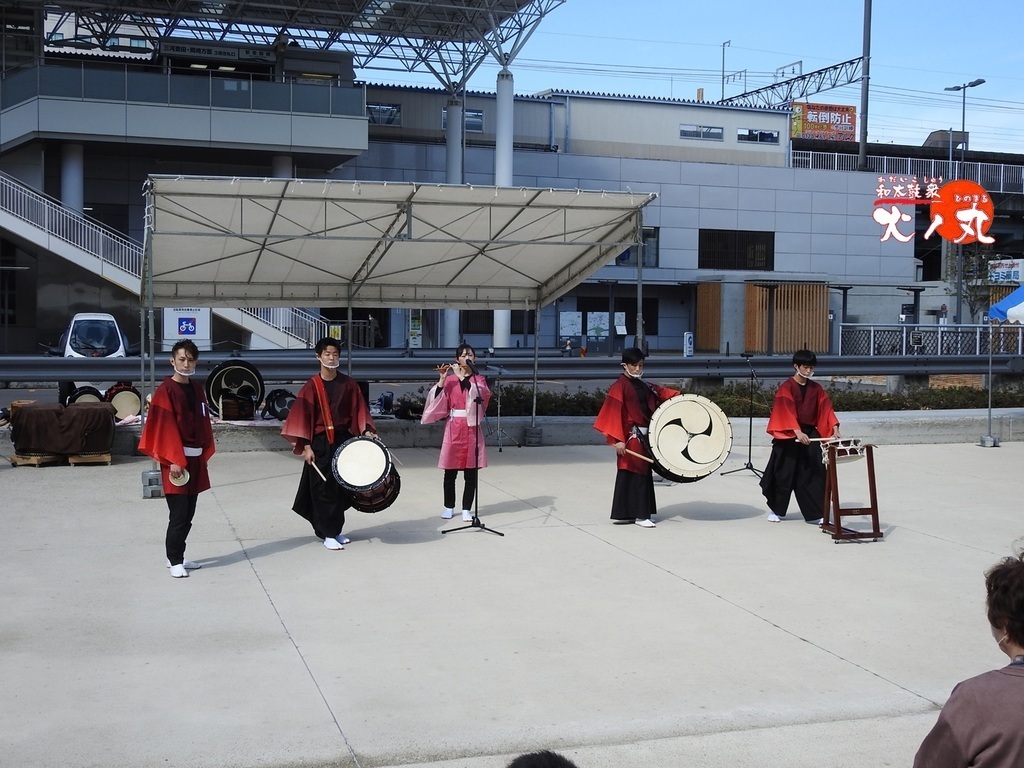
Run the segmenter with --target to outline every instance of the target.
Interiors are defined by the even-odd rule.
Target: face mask
[[[802,374],[804,378],[808,379],[812,379],[815,377],[815,373],[813,370],[808,373],[804,374]]]
[[[195,370],[189,371],[185,371],[179,370],[175,364],[173,368],[176,374],[182,377],[188,378],[195,374]]]
[[[630,377],[636,379],[642,379],[643,375],[643,370],[641,369],[635,373],[631,373],[628,369],[623,366],[625,374]]]
[[[329,369],[336,369],[340,367],[340,359],[332,362],[322,360],[320,361],[322,366]]]

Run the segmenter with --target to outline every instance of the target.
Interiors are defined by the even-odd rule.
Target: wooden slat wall
[[[792,352],[804,348],[823,353],[828,351],[828,285],[822,284],[793,283],[776,285],[771,288],[752,284],[746,286],[746,328],[745,339],[746,351],[759,354]],[[769,302],[774,294],[774,307],[773,349],[768,349]]]
[[[709,283],[699,283],[696,287],[696,324],[694,340],[695,352],[718,354],[721,350],[722,300],[722,284],[715,282]]]

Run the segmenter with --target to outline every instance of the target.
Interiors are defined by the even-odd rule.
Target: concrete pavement
[[[1024,532],[1019,511],[1024,442],[987,450],[966,442],[940,445],[881,445],[875,453],[884,540],[834,543],[795,511],[781,524],[768,524],[756,479],[748,470],[681,485],[658,483],[658,528],[611,524],[607,517],[615,465],[609,448],[594,445],[490,448],[491,466],[481,473],[480,517],[504,537],[477,529],[439,533],[462,523],[439,519],[441,478],[435,448],[397,448],[403,490],[393,507],[373,516],[350,511],[345,552],[329,552],[290,509],[299,460],[281,452],[220,453],[210,465],[215,488],[201,497],[187,555],[204,566],[187,579],[171,579],[164,565],[165,503],[141,498],[140,477],[149,460],[117,456],[112,466],[0,467],[5,556],[0,564],[0,764],[5,766],[210,767],[388,766],[499,768],[522,751],[552,747],[584,768],[906,766],[956,681],[1005,663],[985,623],[983,574]],[[847,505],[863,500],[864,461],[842,465],[841,488]],[[746,448],[734,451],[722,471],[743,467]],[[752,463],[763,468],[768,448],[755,444]]]

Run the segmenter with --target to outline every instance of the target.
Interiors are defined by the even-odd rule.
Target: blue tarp
[[[1024,286],[1018,288],[1000,301],[992,305],[989,310],[989,319],[1003,322],[1007,322],[1007,312],[1012,309],[1020,305],[1024,304]],[[1019,320],[1016,316],[1014,319]]]

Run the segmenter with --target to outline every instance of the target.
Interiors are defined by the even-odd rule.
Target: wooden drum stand
[[[822,532],[831,534],[834,543],[849,539],[871,539],[875,542],[883,536],[879,523],[873,456],[873,444],[862,445],[859,440],[836,439],[822,442],[823,456],[826,466],[823,521],[821,527]],[[869,499],[869,507],[841,507],[838,484],[837,461],[844,459],[866,458]],[[872,527],[870,531],[858,531],[843,527],[842,522],[843,517],[870,516]]]

